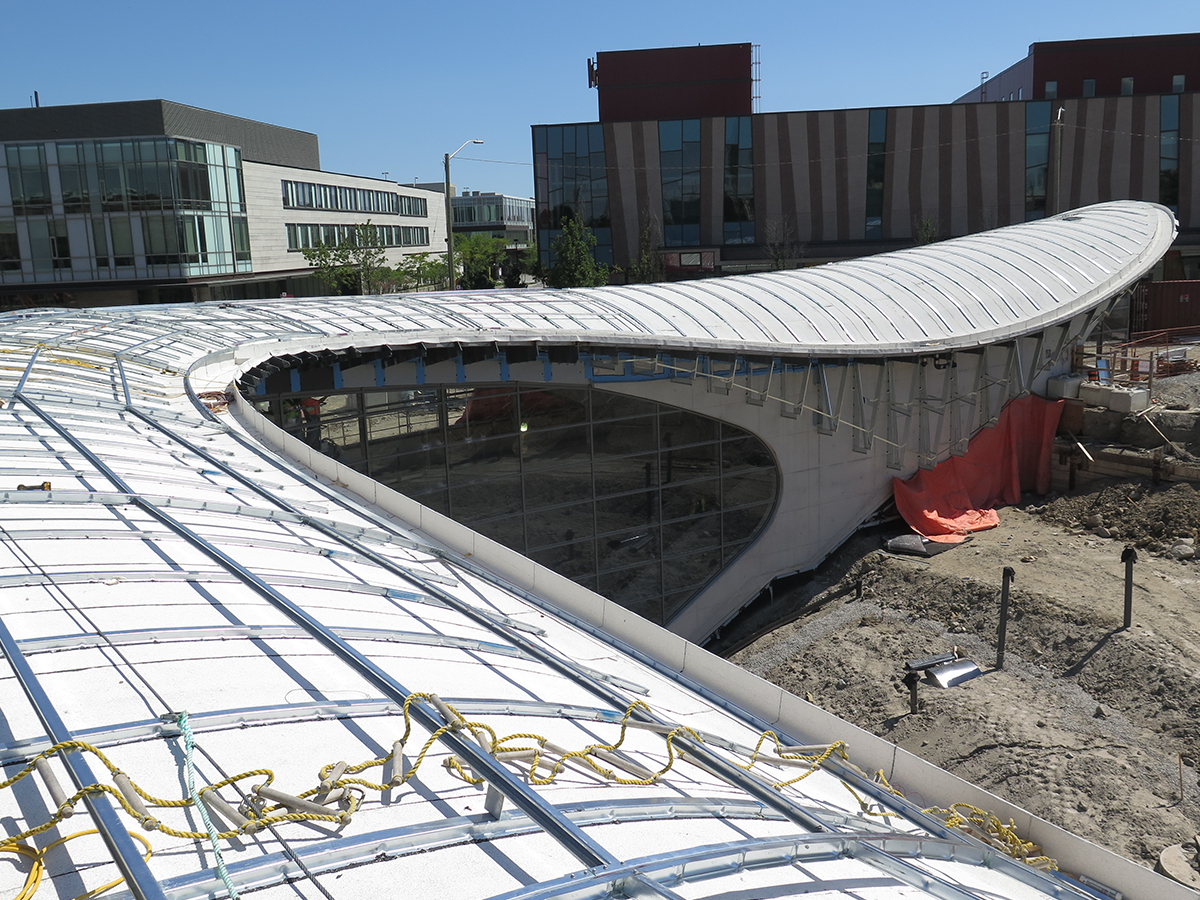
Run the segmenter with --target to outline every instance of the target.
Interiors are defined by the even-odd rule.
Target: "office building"
[[[453,230],[456,235],[483,234],[490,237],[503,239],[509,247],[530,246],[534,241],[533,231],[534,201],[530,198],[515,197],[492,192],[471,191],[459,196],[452,196],[452,206],[454,219]]]
[[[354,235],[356,226],[370,221],[391,265],[408,252],[444,250],[445,215],[436,195],[383,180],[321,171],[317,135],[160,100],[0,110],[0,142],[4,147],[0,176],[0,306],[103,305],[324,293],[330,289],[314,279],[301,250],[319,243],[336,244]]]
[[[752,114],[745,89],[730,102],[727,79],[705,101],[704,69],[684,71],[692,81],[684,116],[659,103],[652,118],[624,119],[629,107],[605,103],[606,62],[592,67],[601,103],[599,122],[533,126],[539,252],[547,265],[563,217],[578,216],[597,237],[596,259],[624,268],[646,253],[660,254],[671,278],[786,268],[860,256],[1024,222],[1085,205],[1117,199],[1145,200],[1169,206],[1179,218],[1179,236],[1153,277],[1171,279],[1200,278],[1200,179],[1197,175],[1200,111],[1197,34],[1033,46],[1030,57],[987,88],[983,102]],[[626,70],[637,65],[653,73],[679,49],[646,51],[625,58],[620,83],[638,80]],[[749,54],[729,53],[742,70],[741,86],[752,84]]]

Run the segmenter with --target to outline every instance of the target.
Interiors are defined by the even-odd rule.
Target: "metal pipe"
[[[67,805],[68,798],[57,779],[45,757],[39,757],[34,761],[35,769],[44,781],[58,812],[65,818],[72,817],[75,811],[74,807]]]
[[[165,900],[165,895],[108,800],[103,794],[88,792],[82,798],[107,848],[132,895],[139,900]],[[0,645],[17,679],[51,740],[55,743],[71,741],[73,737],[19,649],[10,631],[0,617]],[[79,750],[68,750],[60,755],[73,783],[80,789],[98,783]]]
[[[996,668],[1001,670],[1004,666],[1007,624],[1009,611],[1010,585],[1015,579],[1015,570],[1011,567],[1004,567],[1002,574],[1002,585],[999,616],[997,643]]]
[[[1133,582],[1133,568],[1138,559],[1136,551],[1132,546],[1127,546],[1122,553],[1121,560],[1125,565],[1124,600],[1124,614],[1123,629],[1129,629],[1132,624]]]
[[[211,787],[206,787],[199,790],[199,797],[210,811],[244,834],[251,835],[259,830],[257,823],[243,815],[229,804]]]

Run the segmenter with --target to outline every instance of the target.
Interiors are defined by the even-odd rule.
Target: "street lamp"
[[[447,263],[450,289],[454,288],[455,283],[453,253],[454,255],[453,233],[452,229],[453,217],[450,190],[450,160],[469,144],[482,144],[483,140],[470,140],[465,142],[453,153],[446,154],[444,158],[445,174],[444,186],[447,236]]]

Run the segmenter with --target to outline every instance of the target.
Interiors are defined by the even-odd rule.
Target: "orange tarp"
[[[1018,503],[1022,491],[1031,490],[1043,494],[1049,491],[1051,448],[1064,403],[1027,395],[1008,404],[1001,413],[995,427],[983,429],[970,441],[965,455],[948,459],[929,471],[920,471],[907,480],[894,479],[894,497],[899,512],[915,532],[936,541],[959,542],[968,533],[995,527],[1000,523],[994,507]]]

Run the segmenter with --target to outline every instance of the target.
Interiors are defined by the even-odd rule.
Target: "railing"
[[[1155,380],[1200,370],[1200,336],[1195,328],[1181,328],[1137,334],[1130,342],[1107,345],[1101,342],[1088,342],[1075,348],[1073,363],[1075,371],[1085,375],[1089,381],[1105,384],[1117,384],[1148,388],[1153,399]]]

